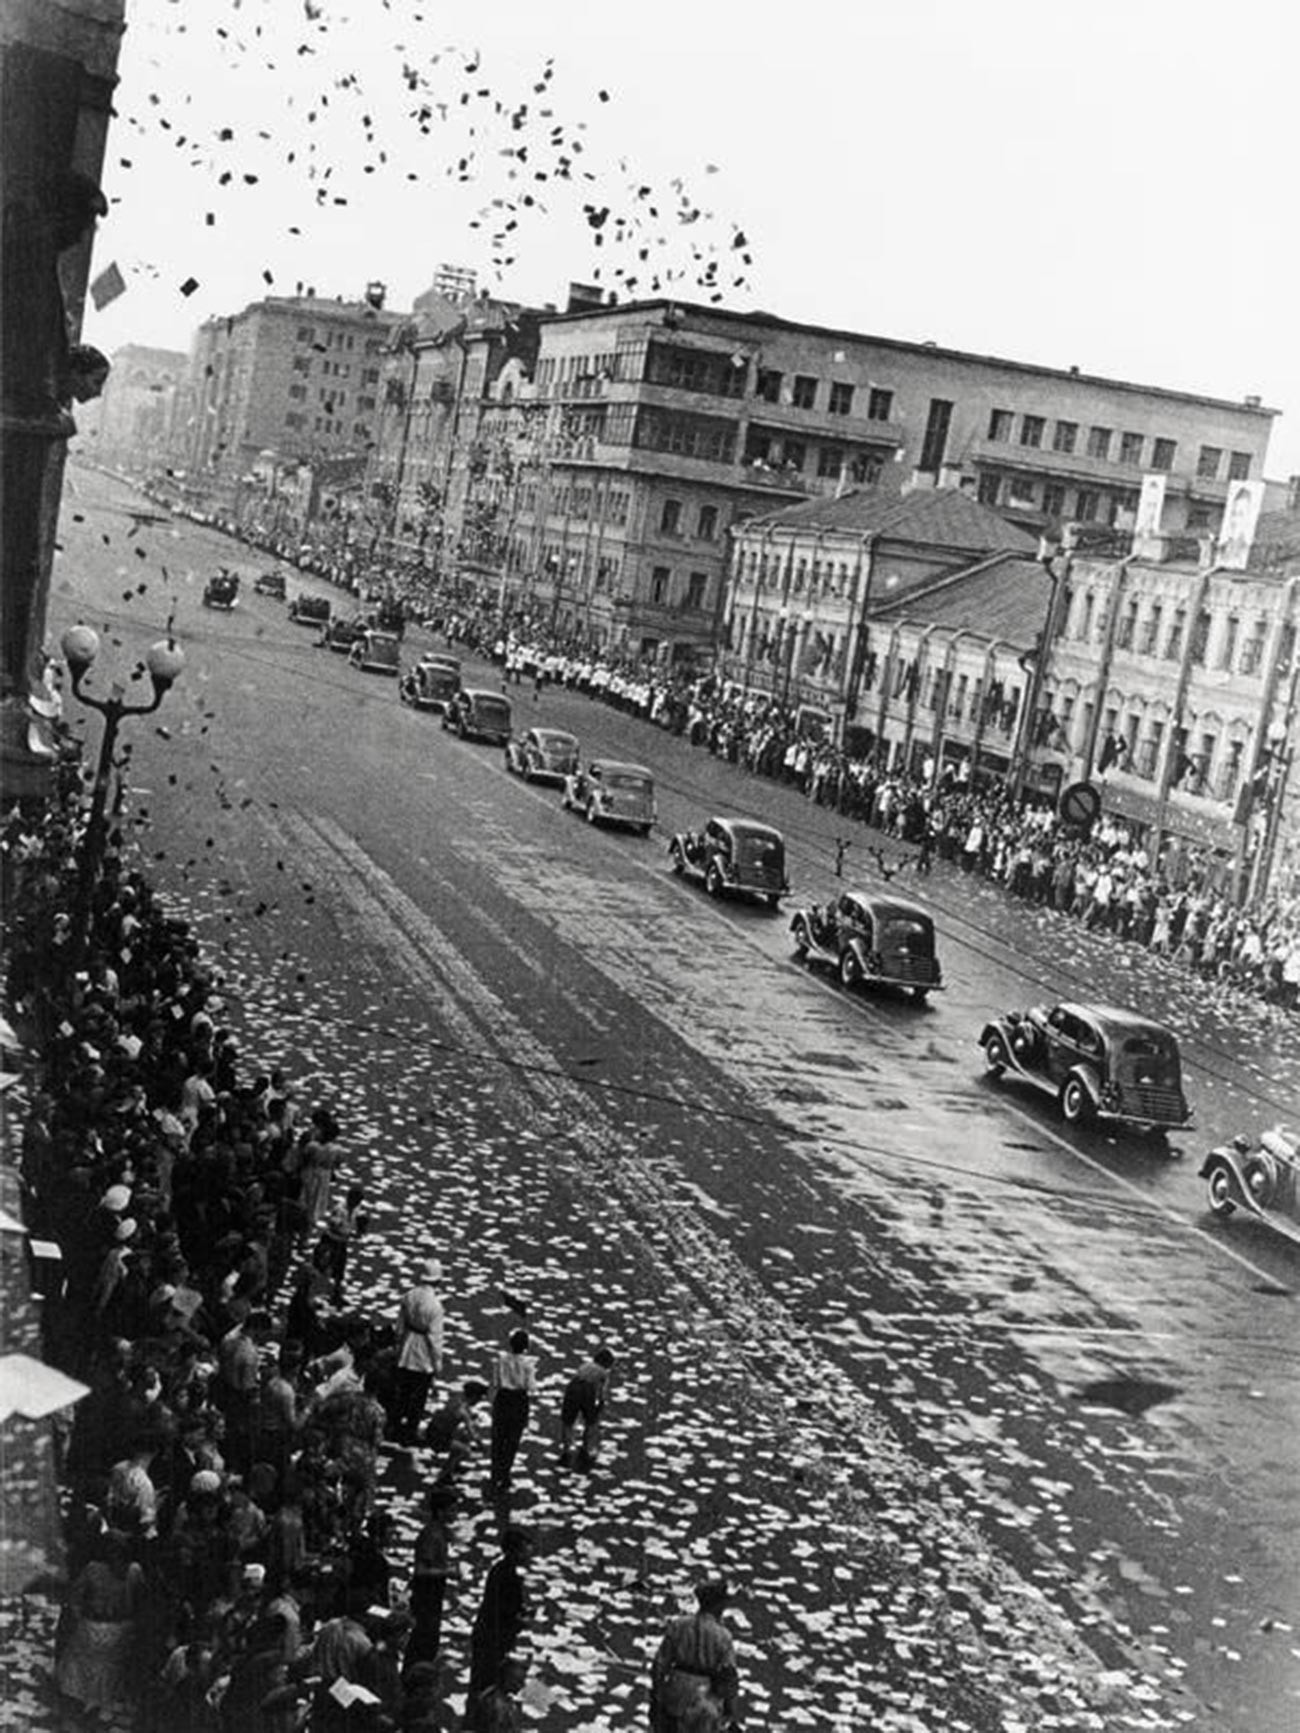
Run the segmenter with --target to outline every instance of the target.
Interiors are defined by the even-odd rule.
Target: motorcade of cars
[[[565,809],[580,811],[591,824],[607,824],[634,829],[643,835],[648,835],[657,817],[653,774],[643,766],[618,761],[595,760],[569,774],[565,779],[562,803]]]
[[[473,740],[504,747],[512,734],[512,712],[509,700],[499,693],[488,689],[462,687],[443,710],[442,728],[454,732],[463,740]]]
[[[332,617],[328,620],[319,642],[319,647],[324,647],[337,654],[350,655],[353,646],[367,629],[363,621],[353,618]]]
[[[1176,1036],[1164,1026],[1127,1010],[1104,1005],[1070,1001],[1005,1014],[986,1022],[979,1038],[989,1073],[997,1079],[1007,1074],[1056,1097],[1062,1118],[1071,1125],[1095,1120],[1124,1125],[1156,1136],[1187,1124],[1192,1117],[1182,1086],[1180,1053]]]
[[[746,818],[711,817],[701,830],[675,833],[668,846],[674,872],[701,878],[708,894],[716,898],[733,893],[762,898],[774,911],[790,889],[785,870],[785,846],[782,834],[771,826]]]
[[[354,641],[349,651],[349,664],[364,671],[396,676],[400,673],[400,641],[396,634],[367,627]]]
[[[902,988],[921,1004],[943,985],[933,920],[924,908],[892,895],[852,888],[839,892],[826,903],[807,905],[796,910],[790,922],[796,959],[833,966],[842,985],[850,989],[868,985]]]
[[[204,590],[202,600],[205,607],[229,611],[237,606],[240,586],[240,574],[223,567],[219,572],[208,578]]]
[[[1279,1125],[1256,1136],[1241,1133],[1208,1152],[1199,1171],[1206,1183],[1208,1208],[1216,1215],[1226,1219],[1239,1211],[1246,1217],[1262,1222],[1296,1243],[1300,1243],[1300,1139]]]
[[[443,712],[461,688],[461,663],[458,657],[431,651],[402,675],[399,684],[399,699],[416,707]]]
[[[287,586],[285,574],[278,570],[267,570],[260,573],[253,584],[255,593],[268,596],[282,601],[286,598]]]
[[[291,622],[321,628],[327,627],[331,619],[331,604],[329,598],[298,593],[289,604],[288,616]]]
[[[508,741],[505,748],[505,769],[529,781],[562,781],[579,769],[580,751],[578,739],[567,731],[545,727],[534,727]]]

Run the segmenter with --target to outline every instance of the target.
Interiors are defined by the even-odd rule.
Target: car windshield
[[[605,772],[601,779],[603,786],[610,789],[644,792],[650,787],[648,779],[626,772]]]
[[[573,744],[572,738],[565,734],[556,732],[543,732],[539,731],[535,737],[538,744],[543,750],[570,750]]]

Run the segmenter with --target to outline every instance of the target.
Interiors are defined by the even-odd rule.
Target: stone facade
[[[186,353],[138,345],[125,345],[112,356],[112,369],[102,397],[80,414],[78,452],[96,461],[146,474],[167,463],[177,394],[190,366]]]

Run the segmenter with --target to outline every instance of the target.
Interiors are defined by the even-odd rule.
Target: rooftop
[[[756,343],[762,331],[774,329],[829,338],[909,354],[922,354],[961,362],[1001,368],[1093,386],[1176,400],[1270,419],[1282,412],[1257,402],[1229,399],[1085,373],[1076,368],[1049,366],[966,351],[928,342],[909,341],[794,321],[761,311],[746,312],[665,298],[656,298],[619,305],[588,308],[545,316],[545,325],[586,320],[615,319],[673,312],[702,321],[715,321],[730,328],[732,334],[752,332]]]
[[[874,536],[895,541],[989,553],[1001,550],[1027,553],[1037,548],[1037,539],[958,488],[918,489],[901,495],[885,487],[860,489],[835,498],[817,498],[748,519],[741,534],[754,528],[820,532],[838,532],[855,537]]]
[[[989,641],[999,640],[1015,647],[1031,648],[1038,634],[1044,629],[1051,588],[1038,561],[1015,554],[999,553],[986,560],[945,577],[915,585],[903,594],[884,599],[870,608],[870,619],[887,623],[905,617],[948,631],[965,631]]]

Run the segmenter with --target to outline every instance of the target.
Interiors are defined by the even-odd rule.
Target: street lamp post
[[[99,637],[91,628],[77,624],[62,635],[61,649],[72,680],[73,693],[83,704],[101,714],[104,722],[88,822],[81,844],[70,934],[70,952],[75,969],[83,959],[88,941],[93,901],[106,840],[106,805],[118,729],[123,718],[155,712],[184,667],[184,653],[172,638],[155,642],[144,659],[154,691],[150,702],[139,706],[126,703],[122,683],[113,683],[108,699],[99,699],[82,690],[82,683],[99,651]]]

